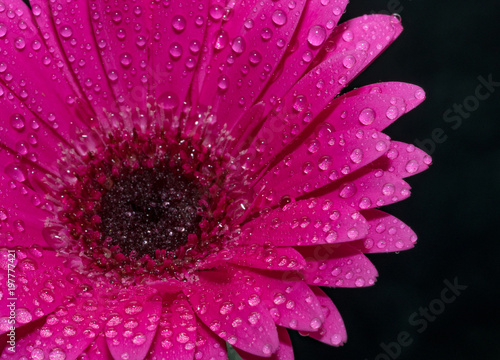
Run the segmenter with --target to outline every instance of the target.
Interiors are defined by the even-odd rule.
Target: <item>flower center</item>
[[[118,179],[101,199],[101,208],[98,214],[101,219],[101,229],[102,235],[111,246],[118,245],[124,255],[133,254],[139,258],[147,254],[154,258],[156,249],[169,251],[176,250],[187,242],[189,234],[199,233],[198,228],[200,217],[197,212],[199,196],[199,191],[192,182],[185,178],[179,170],[164,166],[159,166],[155,168],[140,169]]]

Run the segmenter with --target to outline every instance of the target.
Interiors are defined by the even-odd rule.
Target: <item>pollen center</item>
[[[119,246],[121,252],[125,255],[134,255],[139,258],[146,254],[154,257],[156,249],[171,251],[177,249],[188,242],[188,235],[197,233],[200,217],[197,212],[199,198],[199,191],[193,183],[183,176],[180,171],[168,166],[157,168],[139,169],[117,179],[101,199],[101,205],[99,213],[101,220],[101,230],[103,237],[109,246]]]

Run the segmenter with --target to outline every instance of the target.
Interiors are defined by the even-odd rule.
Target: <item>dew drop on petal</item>
[[[245,50],[246,44],[244,39],[241,36],[237,36],[233,41],[231,47],[234,52],[238,54],[240,54],[244,52]]]
[[[279,10],[275,10],[272,15],[272,19],[273,23],[277,26],[283,26],[287,21],[287,17],[286,13],[282,10],[278,9]]]
[[[73,33],[71,27],[67,26],[62,26],[59,30],[59,32],[62,38],[67,39],[71,37]]]
[[[417,172],[419,168],[419,165],[417,161],[415,160],[411,160],[409,161],[408,161],[405,167],[405,169],[408,173],[413,174]]]
[[[168,91],[163,93],[157,98],[157,103],[159,107],[165,110],[174,110],[179,104],[179,100],[177,95],[173,92]]]
[[[359,116],[359,120],[361,124],[365,125],[369,125],[372,124],[375,119],[375,113],[373,109],[369,108],[366,108],[362,110]]]
[[[26,44],[25,39],[22,37],[18,37],[17,39],[16,37],[14,44],[15,48],[19,50],[23,50],[25,48]]]
[[[321,46],[324,42],[326,38],[326,31],[324,27],[319,25],[317,25],[312,27],[309,31],[307,38],[307,40],[309,44],[315,47]]]
[[[387,118],[391,120],[395,120],[398,116],[398,109],[394,106],[392,106],[387,109],[386,114]]]
[[[355,184],[353,183],[347,183],[342,186],[339,195],[343,198],[349,198],[355,195],[357,191],[357,188]]]
[[[4,37],[5,36],[7,32],[7,28],[4,23],[0,23],[0,38]]]
[[[186,24],[186,20],[183,16],[179,15],[177,16],[175,16],[172,20],[172,26],[175,31],[182,32],[185,28]]]

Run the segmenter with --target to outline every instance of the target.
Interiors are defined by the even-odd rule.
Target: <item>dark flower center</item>
[[[199,233],[198,225],[201,218],[197,212],[198,202],[200,198],[199,191],[194,184],[183,176],[179,170],[165,166],[152,168],[140,169],[119,178],[105,194],[101,199],[101,206],[98,214],[101,219],[101,232],[109,247],[118,245],[123,254],[132,254],[139,258],[146,254],[154,257],[156,248],[168,251],[176,250],[188,241],[188,235]]]

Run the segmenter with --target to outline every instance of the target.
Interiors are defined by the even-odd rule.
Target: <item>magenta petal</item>
[[[390,144],[390,140],[388,136],[373,130],[348,130],[344,132],[333,132],[329,124],[322,124],[316,132],[308,138],[290,154],[285,156],[283,160],[270,169],[255,186],[256,190],[264,189],[263,196],[267,199],[272,198],[271,204],[266,202],[264,206],[273,206],[284,196],[296,198],[333,182],[352,172],[364,167],[384,154]]]
[[[9,311],[8,305],[12,298],[16,298],[16,326],[22,326],[51,313],[62,304],[66,296],[74,295],[81,281],[78,275],[64,266],[62,261],[55,252],[42,250],[38,248],[16,250],[16,262],[12,263],[8,259],[12,259],[7,250],[1,250],[0,267],[0,276],[2,280],[0,286],[2,296],[0,300],[0,334],[9,331],[8,315]],[[8,287],[8,269],[15,270],[15,282],[16,286],[14,290]],[[12,264],[17,265],[13,268]]]
[[[313,338],[324,343],[335,346],[339,346],[347,341],[347,335],[344,323],[339,312],[328,295],[325,294],[319,287],[311,286],[311,288],[320,303],[325,314],[325,320],[320,329],[316,332],[309,333],[308,335]]]
[[[115,98],[111,87],[112,83],[105,72],[101,60],[100,53],[103,43],[96,43],[89,15],[91,11],[89,1],[59,1],[36,0],[32,1],[36,21],[46,36],[47,45],[57,48],[61,47],[73,76],[72,77],[78,84],[79,88],[99,118],[101,124],[106,125],[107,114],[118,111]],[[52,33],[54,27],[56,34]]]
[[[269,116],[256,137],[251,149],[259,152],[260,164],[265,164],[277,154],[281,149],[292,141],[313,120],[342,89],[370,63],[400,34],[402,27],[395,17],[380,15],[372,15],[351,20],[337,27],[318,57],[319,64],[302,78],[294,86],[283,98],[281,102]],[[337,49],[334,51],[326,51],[333,48]],[[361,43],[367,46],[357,46]]]
[[[280,342],[278,350],[274,353],[270,357],[265,359],[276,360],[294,360],[293,349],[292,345],[291,340],[286,329],[282,327],[277,327]],[[261,360],[264,358],[246,353],[240,350],[237,350],[238,355],[244,360]]]
[[[25,355],[27,359],[56,359],[75,360],[94,340],[101,330],[103,323],[102,316],[104,308],[98,304],[95,300],[84,298],[76,298],[71,302],[67,302],[63,305],[55,309],[54,313],[48,316],[44,325],[20,340],[16,347],[16,355],[20,358]]]
[[[402,178],[405,178],[419,173],[427,169],[432,162],[432,158],[423,151],[410,144],[403,143],[395,141],[391,141],[390,149],[380,158],[373,162],[370,166],[374,168],[378,168],[389,172]]]
[[[417,236],[411,229],[411,228],[398,219],[393,216],[376,209],[372,209],[361,212],[366,219],[369,225],[369,232],[365,239],[350,243],[350,245],[365,253],[394,252],[406,250],[414,247],[417,240]]]
[[[43,236],[45,227],[43,223],[53,217],[51,213],[45,210],[48,203],[44,198],[44,195],[33,191],[29,186],[31,185],[28,179],[28,170],[32,170],[25,163],[15,161],[15,156],[8,156],[6,151],[0,151],[0,187],[3,191],[0,195],[0,246],[12,247],[15,246],[28,246],[33,245],[48,246]]]
[[[175,294],[168,294],[164,296],[160,320],[154,341],[151,347],[149,360],[173,359],[180,360],[192,360],[194,357],[196,344],[197,328],[196,318],[193,311],[184,294],[179,293]]]
[[[258,302],[254,303],[253,289],[246,284],[255,280],[247,270],[229,269],[230,274],[219,271],[200,272],[199,285],[190,289],[187,295],[198,317],[217,335],[235,347],[259,356],[268,357],[278,348],[279,342],[276,327],[267,309]]]
[[[97,43],[101,60],[108,78],[111,83],[118,103],[125,105],[134,122],[140,125],[146,115],[147,107],[146,103],[152,70],[148,67],[148,48],[137,44],[137,38],[142,37],[146,43],[150,37],[151,23],[149,6],[130,6],[124,7],[122,3],[114,2],[107,3],[102,1],[89,0],[91,10],[89,14]]]
[[[81,104],[77,107],[75,101],[76,93],[63,74],[54,63],[54,60],[33,22],[31,11],[20,1],[14,1],[7,5],[9,9],[0,13],[0,21],[6,25],[7,32],[1,41],[9,41],[13,46],[2,54],[2,70],[0,77],[1,81],[20,99],[25,102],[26,106],[43,121],[53,128],[67,140],[73,137],[76,128],[86,129],[91,120],[89,113],[88,105]],[[22,30],[18,25],[21,21],[26,28]],[[47,91],[52,88],[57,87],[57,91]],[[16,17],[11,20],[8,16]]]
[[[81,356],[78,360],[114,360],[108,348],[107,344],[106,339],[103,333],[100,333],[97,337],[89,346]]]
[[[213,135],[218,137],[218,132],[227,124],[227,129],[231,130],[239,119],[255,102],[257,98],[268,82],[273,71],[279,63],[290,41],[301,16],[305,1],[301,0],[295,1],[293,9],[288,6],[289,0],[273,0],[257,1],[253,0],[248,2],[235,2],[230,18],[219,31],[214,34],[214,38],[208,40],[214,44],[207,44],[216,48],[209,65],[212,70],[208,72],[204,80],[204,85],[198,100],[202,105],[213,106],[218,120]]]
[[[228,360],[226,346],[226,342],[216,335],[211,331],[199,320],[197,323],[197,334],[195,354],[195,359],[224,360]]]
[[[267,107],[266,114],[269,112],[271,104],[275,104],[277,99],[280,98],[297,82],[307,69],[312,60],[322,47],[343,14],[348,1],[346,0],[333,0],[329,1],[314,0],[307,1],[300,21],[290,45],[261,98],[265,103]]]
[[[397,176],[379,169],[376,170],[362,169],[359,173],[355,173],[344,178],[342,182],[331,191],[327,187],[323,191],[328,192],[319,198],[335,199],[356,209],[361,210],[365,210],[390,204],[407,199],[410,195],[410,186],[404,181]]]
[[[312,285],[334,287],[359,287],[370,286],[374,284],[378,275],[376,268],[374,266],[362,252],[346,244],[329,246],[329,245],[305,247],[297,248],[307,261],[307,267],[302,272],[305,282]]]
[[[374,94],[390,95],[403,98],[406,105],[406,113],[413,109],[425,100],[425,93],[423,89],[416,85],[400,82],[382,82],[368,85],[355,89],[345,94],[347,96],[354,96]]]
[[[202,46],[205,33],[209,1],[202,1],[172,2],[169,6],[162,2],[158,2],[148,6],[152,6],[152,27],[150,35],[153,39],[141,39],[137,36],[138,43],[149,41],[150,45],[151,67],[151,93],[159,108],[166,112],[166,116],[178,115],[182,109],[182,105],[187,96],[200,55],[205,51]]]
[[[338,131],[346,129],[373,129],[381,131],[395,121],[406,112],[406,104],[404,99],[392,95],[380,94],[367,94],[369,95],[349,96],[345,95],[334,100],[331,105],[332,111],[328,111],[321,115],[321,120],[323,119],[334,127]]]
[[[141,360],[145,358],[149,350],[155,336],[160,317],[161,307],[161,297],[152,293],[151,289],[145,288],[131,288],[127,290],[123,290],[117,295],[108,296],[106,307],[111,311],[106,314],[108,319],[105,328],[105,334],[109,350],[115,360],[121,360],[125,357],[132,359]],[[116,299],[120,299],[120,303],[116,303]]]
[[[299,246],[345,242],[363,238],[368,232],[368,224],[358,211],[327,198],[321,200],[309,199],[291,203],[281,208],[277,208],[261,214],[259,218],[242,225],[243,240],[248,244],[255,243],[263,244],[270,243],[279,246]]]
[[[280,326],[298,330],[309,331],[314,331],[318,329],[323,322],[324,318],[321,308],[315,296],[309,287],[300,278],[299,273],[293,272],[278,273],[270,272],[254,272],[254,276],[259,290],[262,294],[255,293],[250,296],[249,303],[262,303],[269,311],[276,324]]]
[[[305,262],[299,253],[292,248],[281,248],[272,246],[264,247],[255,244],[248,246],[242,246],[235,248],[235,252],[229,260],[229,262],[242,266],[245,266],[260,269],[288,271],[299,270],[305,266]]]

